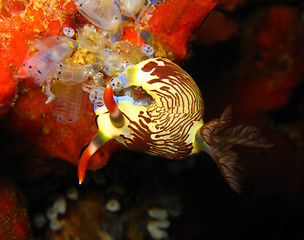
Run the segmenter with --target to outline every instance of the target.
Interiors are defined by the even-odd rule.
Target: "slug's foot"
[[[198,132],[196,140],[203,150],[207,152],[216,162],[219,167],[221,172],[225,179],[231,187],[231,188],[237,192],[241,192],[240,177],[239,171],[237,171],[242,169],[237,164],[238,157],[237,153],[232,150],[233,145],[241,145],[251,147],[271,148],[274,145],[268,143],[266,139],[262,137],[260,131],[257,127],[245,125],[240,125],[233,127],[228,127],[231,121],[232,111],[230,106],[225,109],[225,110],[219,119],[215,119],[203,125]]]

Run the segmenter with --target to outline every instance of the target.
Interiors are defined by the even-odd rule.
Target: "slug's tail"
[[[231,122],[232,110],[230,106],[225,109],[225,110],[219,119],[212,120],[203,125],[196,134],[196,141],[202,150],[208,153],[216,162],[223,176],[232,189],[238,193],[242,192],[241,182],[240,167],[237,163],[238,161],[238,154],[232,150],[233,145],[241,145],[251,147],[256,147],[269,148],[274,145],[268,143],[265,138],[262,137],[258,128],[253,126],[240,125],[228,128],[229,123]]]

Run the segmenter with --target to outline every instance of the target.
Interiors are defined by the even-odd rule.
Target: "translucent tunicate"
[[[85,25],[78,33],[78,37],[80,45],[88,51],[98,54],[103,54],[103,53],[105,49],[106,41],[107,41],[105,37],[102,33],[98,32],[94,26]]]
[[[121,15],[120,10],[113,0],[74,0],[77,8],[80,13],[84,16],[91,22],[98,27],[111,32],[116,32],[121,22]]]
[[[62,36],[58,37],[54,36],[51,36],[40,41],[32,47],[35,48],[41,52],[48,53],[50,57],[50,58],[59,63],[68,58],[74,50],[78,48],[78,46],[77,42],[69,38]]]
[[[46,80],[52,75],[52,72],[57,64],[63,61],[68,58],[77,47],[76,42],[66,37],[49,37],[42,40],[33,45],[28,52],[26,57],[23,63],[21,71],[21,75],[16,76],[22,78],[32,77],[37,85],[43,85]]]
[[[66,212],[66,200],[63,196],[59,196],[61,197],[58,197],[55,201],[53,205],[53,209],[58,213],[61,214],[65,214]]]
[[[122,72],[123,72],[126,66],[126,62],[123,61],[122,57],[118,54],[109,52],[105,57],[104,62],[105,66],[104,71],[108,76],[112,76],[117,75]]]
[[[86,103],[86,93],[82,89],[82,83],[77,83],[73,85],[67,85],[61,82],[56,80],[53,87],[52,91],[56,97],[54,101],[50,103],[50,108],[55,118],[63,123],[67,123],[76,122],[80,118],[84,111]]]
[[[154,48],[150,45],[148,44],[144,44],[143,46],[142,44],[141,50],[142,48],[142,53],[147,56],[149,57],[153,57],[154,52]]]
[[[111,212],[116,212],[120,210],[121,208],[120,203],[115,199],[111,199],[107,202],[106,207],[106,209]]]
[[[89,98],[90,102],[91,102],[96,105],[99,106],[105,105],[104,104],[103,96],[105,89],[104,87],[95,87],[97,88],[92,88],[89,93]]]
[[[66,36],[71,38],[72,37],[75,35],[75,32],[73,28],[69,27],[64,27],[62,31],[63,31],[63,32]]]
[[[121,0],[121,8],[122,12],[125,16],[135,18],[135,15],[143,8],[145,4],[145,0]]]
[[[65,63],[57,64],[55,78],[63,83],[67,85],[74,85],[78,83],[81,83],[88,78],[89,75],[87,67],[78,63],[69,62]]]
[[[84,91],[89,93],[93,88],[97,88],[102,85],[103,79],[103,73],[99,72],[95,74],[94,74],[90,80],[89,81],[85,81],[82,85],[83,92]]]
[[[58,212],[52,207],[50,208],[48,208],[46,214],[46,216],[49,220],[56,219],[58,215]]]
[[[55,96],[55,100],[50,105],[51,110],[55,118],[60,121],[65,123],[70,122],[76,122],[81,116],[84,110],[85,106],[85,94],[82,90],[82,82],[87,79],[88,75],[87,68],[83,65],[76,63],[67,62],[67,63],[59,64],[56,69],[56,79],[53,86],[52,91]]]
[[[153,221],[155,226],[159,228],[165,229],[169,227],[170,225],[170,221],[165,219],[163,220],[159,220]]]
[[[149,221],[147,227],[147,229],[153,239],[159,240],[162,239],[166,239],[168,238],[168,234],[166,230],[160,229],[163,227],[159,227],[161,221]],[[163,222],[169,226],[166,227],[170,226],[166,223],[169,221]]]
[[[93,77],[94,80],[97,81],[101,80],[103,78],[103,74],[101,72],[97,72],[99,73],[96,73]]]
[[[52,219],[49,224],[50,229],[53,231],[58,231],[62,229],[62,225],[60,221],[57,219]]]
[[[89,75],[93,77],[95,75],[100,73],[99,70],[100,72],[100,67],[96,65],[92,65],[94,66],[90,66],[89,69]]]
[[[22,78],[25,77],[30,77],[34,78],[35,85],[36,84],[40,86],[43,85],[45,81],[50,75],[56,63],[49,58],[47,54],[36,54],[36,55],[28,59],[23,63],[22,74],[22,75],[17,76]]]
[[[114,92],[117,92],[123,89],[124,88],[120,78],[117,76],[113,77],[112,77],[109,82],[109,86],[110,84]]]

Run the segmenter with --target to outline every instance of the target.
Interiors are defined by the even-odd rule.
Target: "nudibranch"
[[[227,108],[219,119],[216,119],[204,124],[203,119],[203,100],[200,90],[192,78],[179,66],[167,59],[161,58],[152,58],[128,67],[118,76],[124,88],[135,87],[140,87],[154,99],[147,104],[136,101],[131,96],[114,96],[111,85],[107,85],[104,92],[104,100],[105,106],[95,108],[99,130],[81,156],[78,167],[78,175],[80,185],[84,179],[86,169],[93,154],[108,141],[113,139],[131,150],[137,151],[170,159],[184,159],[205,150],[215,161],[229,185],[237,192],[241,191],[236,167],[237,154],[231,150],[233,144],[264,147],[268,145],[259,137],[257,128],[243,125],[232,128],[227,128],[231,118],[231,108]]]

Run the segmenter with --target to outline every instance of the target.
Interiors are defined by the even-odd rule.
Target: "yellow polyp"
[[[40,30],[36,28],[33,29],[35,33],[40,33]]]
[[[156,48],[157,50],[155,55],[157,56],[166,58],[167,57],[167,53],[166,52],[162,46],[159,42],[156,42]]]

